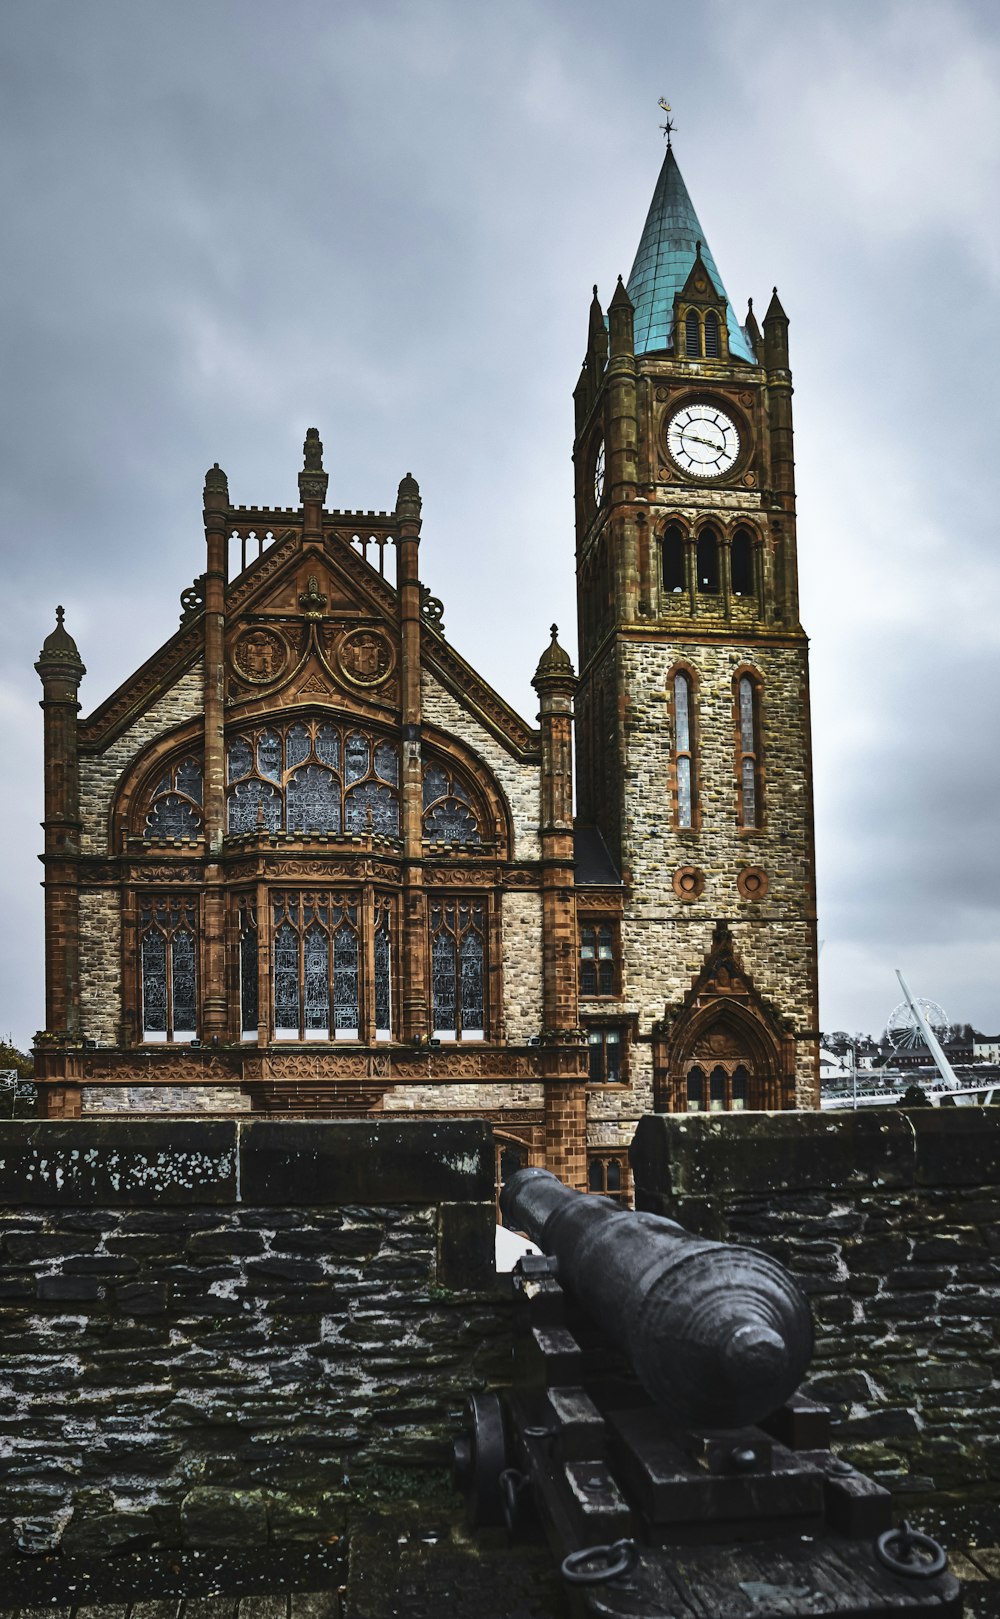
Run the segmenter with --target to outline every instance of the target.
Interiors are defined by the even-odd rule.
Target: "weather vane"
[[[676,127],[670,116],[671,110],[670,104],[661,96],[658,103],[659,107],[665,112],[667,116],[666,121],[663,125],[659,126],[666,136],[668,150],[671,148],[671,136]]]

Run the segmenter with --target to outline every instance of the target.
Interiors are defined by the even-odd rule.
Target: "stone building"
[[[603,311],[594,292],[586,360],[574,395],[580,678],[553,633],[536,669],[537,728],[518,716],[449,643],[420,556],[420,490],[408,473],[389,512],[329,510],[321,441],[309,430],[296,508],[236,506],[218,465],[204,483],[206,570],[185,592],[178,632],[90,716],[77,718],[82,659],[61,618],[39,655],[45,726],[46,1030],[37,1037],[37,1067],[47,1115],[182,1111],[347,1115],[412,1111],[492,1119],[505,1169],[528,1158],[594,1190],[626,1195],[626,1145],[642,1112],[814,1106],[817,1100],[816,954],[807,645],[798,617],[788,324],[776,294],[762,323],[738,325],[669,146],[631,275]]]

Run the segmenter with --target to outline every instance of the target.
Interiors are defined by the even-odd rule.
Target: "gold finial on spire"
[[[658,104],[662,111],[667,115],[665,123],[660,126],[666,137],[668,151],[672,146],[671,138],[672,133],[677,127],[670,116],[672,110],[670,105],[662,95],[659,99]]]

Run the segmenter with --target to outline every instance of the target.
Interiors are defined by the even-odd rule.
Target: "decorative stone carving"
[[[306,618],[318,618],[322,616],[326,608],[328,597],[319,590],[317,574],[309,574],[307,589],[299,595],[299,605]]]
[[[270,629],[259,628],[243,632],[235,642],[232,653],[233,666],[244,680],[252,684],[261,685],[271,684],[281,676],[287,666],[289,654],[287,644],[277,632]]]
[[[183,625],[195,617],[203,609],[205,598],[205,584],[206,576],[204,573],[195,579],[191,585],[181,592],[180,598],[181,612],[179,624]]]
[[[769,883],[767,874],[759,865],[742,868],[737,877],[737,887],[742,897],[747,900],[754,901],[763,900],[767,895]]]
[[[683,867],[675,871],[672,880],[673,891],[679,899],[690,902],[695,900],[703,893],[705,885],[705,874],[695,867]]]
[[[391,671],[395,660],[393,650],[387,638],[375,630],[359,629],[350,632],[343,637],[336,650],[337,667],[342,675],[353,684],[363,686],[377,686],[385,680]]]

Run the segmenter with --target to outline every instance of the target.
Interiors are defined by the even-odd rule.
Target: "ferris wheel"
[[[909,1002],[904,1000],[895,1007],[888,1018],[885,1030],[885,1038],[895,1051],[912,1049],[925,1043],[919,1023]],[[939,1003],[920,997],[916,1002],[924,1018],[938,1037],[942,1036],[950,1024],[947,1015]]]

